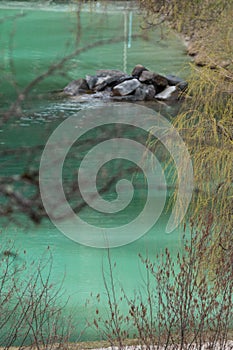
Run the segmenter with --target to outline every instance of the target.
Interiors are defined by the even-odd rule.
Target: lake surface
[[[85,4],[79,14],[75,6],[18,3],[14,1],[0,3],[0,102],[1,112],[6,111],[13,102],[20,91],[39,75],[46,71],[49,66],[60,61],[79,47],[102,40],[113,38],[120,36],[124,38],[117,43],[97,46],[67,61],[65,65],[33,87],[32,91],[22,106],[22,115],[11,119],[0,126],[1,163],[0,170],[1,176],[17,175],[28,169],[38,169],[42,150],[52,132],[68,117],[82,116],[85,124],[85,111],[93,111],[93,119],[97,110],[104,108],[117,108],[115,103],[94,100],[79,102],[74,99],[61,98],[51,91],[62,89],[69,81],[90,74],[95,74],[96,69],[116,69],[123,70],[130,74],[134,66],[139,63],[160,74],[173,74],[186,78],[188,59],[185,54],[185,49],[181,40],[171,33],[166,32],[166,38],[162,41],[160,29],[144,33],[140,28],[140,18],[138,11],[125,2],[115,2],[104,5],[98,2],[94,5]],[[96,295],[100,293],[103,297],[102,304],[98,305],[101,311],[106,312],[106,292],[103,280],[103,266],[108,271],[107,249],[99,249],[79,244],[69,239],[58,230],[51,221],[45,219],[38,225],[31,224],[26,217],[20,214],[16,216],[16,223],[1,219],[1,245],[6,246],[8,240],[14,240],[14,250],[18,252],[18,262],[23,261],[30,262],[41,258],[49,245],[53,258],[52,280],[55,284],[63,279],[64,301],[69,297],[65,312],[71,312],[78,324],[72,339],[77,339],[87,320],[91,322],[95,314],[96,298],[90,299],[91,292]],[[168,234],[165,229],[171,212],[164,210],[155,224],[147,233],[132,243],[110,249],[111,260],[116,263],[115,276],[129,296],[136,290],[143,286],[143,268],[138,257],[139,253],[153,258],[167,246],[174,254],[182,248],[182,232],[178,229]],[[143,201],[146,197],[146,188],[143,177],[139,175],[138,185],[132,205],[118,215],[104,215],[87,207],[82,210],[81,216],[92,224],[106,229],[121,226],[136,216],[143,206]],[[177,108],[157,103],[150,103],[146,107],[169,118],[176,113]],[[74,146],[72,154],[67,162],[67,169],[63,174],[69,179],[72,170],[77,167],[86,150],[77,155]],[[85,340],[97,339],[100,337],[93,328],[89,328],[80,339]],[[33,157],[24,152],[3,155],[3,151],[21,148],[34,150]],[[99,130],[97,134],[86,135],[88,139],[100,139],[103,131]],[[115,199],[116,192],[112,189],[105,194],[108,200]],[[106,168],[107,175],[119,168],[119,163]],[[128,129],[123,131],[123,136],[131,137],[136,135],[134,129],[132,133]],[[143,33],[143,38],[133,39],[132,34]],[[161,194],[159,190],[155,194],[155,200],[159,200]],[[145,143],[147,138],[142,134],[140,138]],[[106,179],[102,178],[100,187]],[[85,306],[87,298],[90,302]],[[167,201],[170,194],[168,190]]]

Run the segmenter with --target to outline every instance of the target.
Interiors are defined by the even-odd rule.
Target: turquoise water
[[[159,31],[147,32],[144,38],[133,39],[129,33],[141,33],[139,15],[135,9],[125,9],[128,3],[112,4],[100,7],[85,5],[79,16],[74,6],[36,4],[30,7],[27,3],[7,2],[0,2],[0,69],[1,73],[0,90],[1,111],[6,110],[14,100],[18,93],[52,64],[59,61],[78,48],[97,41],[122,36],[123,42],[95,47],[67,61],[65,65],[33,87],[32,91],[22,106],[22,116],[13,118],[1,125],[0,135],[1,155],[2,160],[0,168],[1,176],[8,176],[22,173],[29,168],[38,169],[42,149],[52,132],[62,121],[71,116],[75,116],[78,112],[103,107],[105,103],[99,100],[80,102],[70,99],[61,98],[50,91],[62,89],[70,80],[94,73],[98,69],[120,69],[130,73],[136,64],[141,63],[150,69],[162,74],[175,74],[184,78],[188,61],[181,40],[169,32],[166,40],[161,40]],[[96,308],[96,298],[91,299],[89,295],[101,293],[103,300],[99,307],[104,313],[106,309],[106,293],[103,281],[103,267],[108,271],[107,253],[106,249],[98,249],[85,246],[70,240],[57,229],[47,218],[38,225],[31,224],[27,218],[20,214],[16,218],[20,224],[1,219],[2,232],[0,238],[4,247],[9,239],[14,241],[14,250],[19,252],[15,263],[26,262],[40,259],[49,245],[53,258],[52,280],[55,284],[64,278],[63,287],[64,291],[63,300],[69,299],[65,309],[67,315],[70,311],[78,323],[73,339],[77,339],[87,320],[92,321]],[[170,234],[164,233],[169,214],[164,210],[158,221],[147,234],[130,244],[110,250],[111,260],[116,263],[115,276],[128,295],[133,295],[135,290],[143,286],[143,271],[138,256],[139,252],[153,258],[167,246],[175,254],[182,246],[181,233],[178,229]],[[127,212],[120,215],[107,217],[98,212],[92,212],[86,207],[81,214],[95,224],[107,227],[116,227],[136,215],[142,206],[141,202],[146,198],[146,188],[142,186],[145,182],[140,178],[135,200]],[[152,102],[148,107],[161,112],[168,117],[176,112],[176,108]],[[23,147],[29,150],[36,146],[33,158],[25,152],[4,155],[3,151]],[[83,340],[97,339],[101,336],[91,327],[82,336]],[[69,170],[76,166],[80,158],[70,158],[67,164]],[[91,300],[85,308],[86,299]],[[114,197],[114,191],[107,194]],[[109,101],[106,106],[112,105]]]

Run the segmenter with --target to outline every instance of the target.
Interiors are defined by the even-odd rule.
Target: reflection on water
[[[14,100],[18,92],[44,71],[52,64],[62,59],[77,48],[101,39],[107,39],[123,36],[124,40],[118,43],[96,47],[73,58],[51,76],[46,77],[40,84],[34,86],[29,98],[24,102],[22,116],[14,119],[1,126],[0,135],[1,150],[14,149],[21,147],[34,148],[34,157],[29,156],[25,153],[3,156],[0,168],[1,175],[7,176],[21,173],[29,167],[38,168],[42,150],[49,136],[62,121],[68,117],[76,115],[78,111],[92,108],[94,113],[96,107],[112,103],[95,99],[81,102],[73,99],[65,99],[50,91],[62,89],[70,80],[94,73],[98,69],[115,69],[126,70],[129,74],[138,62],[161,74],[174,74],[185,77],[184,67],[188,60],[184,53],[183,43],[170,32],[165,42],[160,40],[160,33],[156,31],[149,32],[140,39],[132,39],[131,34],[140,32],[140,20],[136,10],[126,9],[128,2],[112,2],[109,6],[103,7],[96,5],[90,8],[86,5],[79,17],[74,6],[34,4],[11,2],[0,2],[0,66],[2,78],[0,82],[0,99],[2,108],[6,109]],[[3,242],[12,238],[19,257],[29,262],[40,257],[49,246],[53,256],[53,267],[52,278],[58,282],[65,274],[64,289],[64,300],[70,296],[66,309],[67,312],[76,310],[77,319],[81,325],[77,327],[77,334],[82,328],[86,319],[92,319],[95,309],[95,300],[90,301],[86,309],[84,305],[91,292],[105,294],[104,290],[102,265],[107,265],[107,250],[84,247],[70,240],[56,229],[48,219],[36,226],[27,223],[27,219],[20,216],[16,219],[24,226],[20,227],[13,223],[4,224],[0,238]],[[151,230],[144,236],[131,244],[111,250],[112,261],[116,261],[116,276],[124,287],[125,292],[131,295],[143,284],[142,273],[138,257],[138,252],[154,257],[167,246],[175,253],[180,247],[180,235],[178,231],[168,234],[164,233],[169,213],[164,212]],[[134,203],[130,208],[131,214],[135,215],[141,207],[141,200],[147,195],[141,178]],[[168,117],[176,112],[176,108],[155,102],[151,102],[146,105]],[[100,224],[104,220],[100,213],[91,211],[86,207],[82,215],[88,217],[91,222]],[[122,225],[122,216],[109,220],[108,225]],[[93,339],[97,336],[92,328],[82,339]],[[69,162],[70,167],[76,167],[78,156]],[[106,307],[103,296],[102,310]]]

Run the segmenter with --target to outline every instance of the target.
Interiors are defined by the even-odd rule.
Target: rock
[[[148,71],[148,69],[143,66],[139,64],[135,66],[131,74],[133,77],[138,79],[143,71]]]
[[[132,80],[127,80],[113,87],[112,91],[114,96],[123,96],[131,94],[134,91],[142,84],[136,79],[130,79]]]
[[[116,75],[103,77],[99,77],[94,88],[95,91],[100,91],[104,90],[109,87],[113,87],[123,82],[124,81],[133,79],[133,77],[126,74],[122,75]]]
[[[111,79],[111,76],[109,75],[105,76],[102,76],[98,77],[98,75],[96,81],[92,89],[95,91],[100,91],[104,90],[107,86],[108,84],[108,80]]]
[[[188,87],[188,83],[182,79],[174,75],[167,75],[166,78],[168,80],[168,84],[171,86],[175,86],[179,87],[180,90],[183,91]]]
[[[96,77],[98,76],[94,76],[86,75],[86,80],[90,90],[93,90],[96,84],[98,78]]]
[[[135,95],[136,100],[141,100],[139,101],[146,100],[152,100],[154,97],[156,92],[154,86],[152,85],[141,84],[135,91],[134,97]]]
[[[157,92],[158,91],[161,91],[165,89],[167,87],[168,83],[167,79],[164,77],[160,75],[155,73],[153,78],[152,83],[155,87]]]
[[[127,80],[132,79],[133,77],[119,70],[97,70],[97,71],[95,76],[86,76],[86,79],[90,89],[96,92],[102,91],[109,87],[113,87],[115,85],[119,84],[124,81]]]
[[[160,100],[177,99],[178,97],[179,90],[178,90],[176,86],[168,86],[166,89],[159,93],[155,95],[155,98]]]
[[[140,86],[135,90],[134,96],[136,101],[142,101],[146,99],[146,95],[147,95],[146,89],[144,85]]]
[[[202,53],[203,54],[199,53],[201,54],[197,54],[194,58],[194,61],[196,65],[202,67],[207,66],[212,69],[221,68],[227,68],[232,62],[230,59],[228,60],[214,61],[208,56]]]
[[[80,93],[84,93],[89,91],[89,87],[86,80],[82,78],[79,78],[81,79],[71,81],[63,90],[64,93],[70,95],[74,96],[75,95]]]
[[[93,95],[92,93],[92,97],[95,99],[99,99],[106,100],[110,99],[111,94],[111,90],[107,91],[109,90],[105,90],[103,91],[94,93]]]
[[[157,92],[160,92],[165,89],[168,84],[168,82],[166,78],[156,73],[149,71],[143,71],[140,76],[139,81],[148,84],[153,84]]]
[[[149,70],[143,66],[138,64],[134,68],[131,75],[119,70],[114,69],[98,70],[96,71],[96,75],[87,75],[85,79],[74,80],[63,89],[64,93],[83,100],[91,99],[91,98],[108,100],[113,99],[119,101],[141,101],[154,100],[154,98],[162,100],[174,100],[179,98],[179,93],[187,87],[187,82],[174,75],[167,75],[166,77]]]
[[[153,77],[154,77],[154,73],[150,71],[143,71],[141,74],[141,75],[139,79],[141,82],[146,83],[152,83]]]
[[[154,85],[150,84],[152,85],[146,85],[146,98],[144,99],[148,100],[152,100],[154,97],[156,93],[156,89],[155,89]]]
[[[140,76],[139,79],[140,82],[149,84],[150,83],[151,83],[153,76],[153,72],[149,71],[143,71]]]

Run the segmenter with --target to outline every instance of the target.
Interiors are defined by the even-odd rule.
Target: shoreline
[[[181,33],[177,33],[181,38],[186,49],[187,55],[192,58],[192,62],[198,67],[207,67],[211,69],[227,69],[231,73],[233,73],[233,57],[229,57],[226,52],[226,57],[222,50],[220,55],[219,50],[212,51],[211,43],[211,39],[213,40],[213,36],[210,40],[206,40],[201,31],[199,32],[193,38]],[[213,33],[208,33],[208,30],[206,34],[207,39],[213,35]]]

